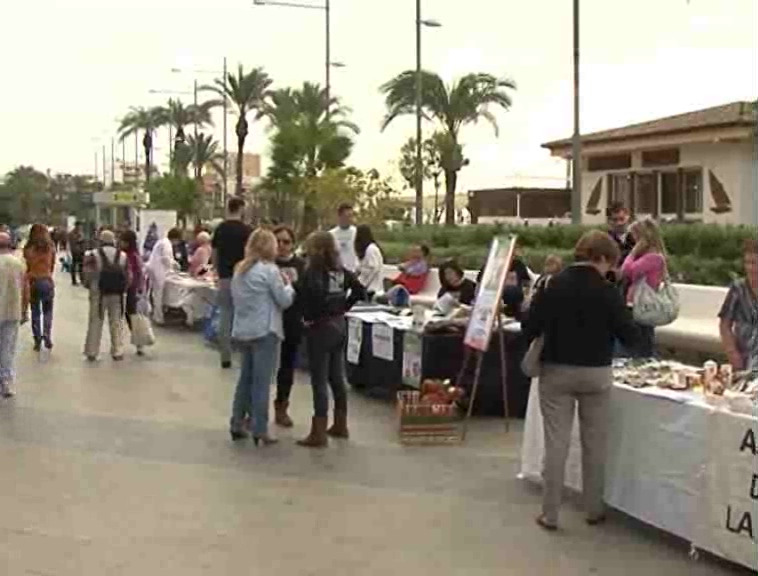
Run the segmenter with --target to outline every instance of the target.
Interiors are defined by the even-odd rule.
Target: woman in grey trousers
[[[606,234],[597,230],[586,233],[575,247],[575,263],[553,278],[545,290],[536,294],[523,328],[529,341],[543,335],[544,341],[540,379],[540,405],[544,422],[545,451],[543,509],[536,522],[547,531],[558,528],[558,518],[574,416],[577,406],[581,434],[583,490],[588,524],[594,525],[605,521],[603,496],[610,395],[613,379],[611,366],[615,338],[628,346],[634,345],[639,337],[630,313],[616,287],[604,280],[619,258],[619,246]]]

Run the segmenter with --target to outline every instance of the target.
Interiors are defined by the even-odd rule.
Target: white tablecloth
[[[184,310],[187,324],[191,326],[197,321],[206,317],[216,300],[217,289],[214,283],[184,275],[171,275],[166,280],[163,298],[164,306]]]
[[[712,408],[693,393],[677,394],[679,401],[663,397],[657,389],[638,390],[617,384],[612,393],[611,429],[605,498],[609,505],[647,523],[684,539],[698,548],[754,569],[758,567],[758,418]],[[544,450],[542,418],[539,403],[539,385],[536,379],[531,388],[522,452],[522,477],[540,482]],[[581,490],[581,450],[576,419],[567,466],[566,485],[575,490]]]

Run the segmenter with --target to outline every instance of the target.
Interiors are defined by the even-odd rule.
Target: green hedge
[[[432,251],[432,262],[436,264],[448,258],[456,258],[465,269],[478,269],[485,260],[490,242],[494,234],[518,234],[523,254],[532,269],[539,273],[548,254],[560,255],[566,263],[571,261],[574,246],[579,238],[590,227],[574,226],[536,227],[511,227],[497,226],[472,226],[455,228],[433,227],[408,228],[376,231],[377,238],[381,245],[388,263],[399,263],[405,255],[409,246],[415,243],[426,243]],[[669,254],[669,268],[676,281],[695,284],[726,286],[734,277],[742,275],[742,242],[749,237],[755,237],[758,232],[756,228],[699,224],[693,225],[670,224],[662,227]]]

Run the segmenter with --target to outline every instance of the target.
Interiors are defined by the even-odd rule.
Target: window
[[[632,176],[629,174],[612,174],[608,176],[608,203],[609,207],[615,203],[620,203],[627,208],[632,209]]]
[[[667,149],[647,151],[642,151],[642,165],[645,167],[649,167],[678,165],[680,161],[680,154],[678,148],[673,148],[671,149]]]
[[[618,155],[589,156],[587,162],[587,169],[589,172],[622,169],[629,169],[632,165],[631,154],[616,154]]]
[[[679,175],[677,172],[666,172],[661,174],[661,213],[667,215],[678,214]]]
[[[703,197],[702,174],[702,170],[688,170],[683,172],[683,178],[684,212],[687,214],[700,214],[703,210]]]
[[[642,214],[657,216],[658,212],[658,175],[653,173],[637,174],[635,182],[635,212]]]
[[[689,169],[676,172],[666,172],[661,174],[661,213],[667,215],[680,215],[698,215],[703,213],[703,184],[702,169]]]

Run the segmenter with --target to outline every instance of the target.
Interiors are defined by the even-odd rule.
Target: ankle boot
[[[347,424],[347,411],[335,411],[334,416],[334,424],[328,429],[327,434],[335,438],[341,438],[345,439],[349,438],[349,432]]]
[[[307,437],[297,442],[300,446],[316,448],[325,447],[328,445],[328,437],[326,433],[327,423],[327,418],[323,417],[313,417],[311,431]]]
[[[289,401],[274,401],[275,415],[275,424],[281,427],[288,428],[293,427],[293,423],[292,419],[288,416],[288,411]]]

